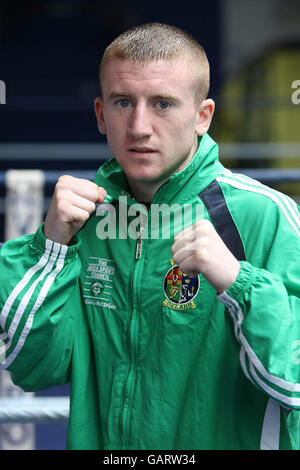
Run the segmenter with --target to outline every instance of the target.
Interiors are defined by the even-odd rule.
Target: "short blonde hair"
[[[109,59],[116,58],[123,61],[133,61],[143,63],[148,63],[163,60],[170,60],[182,57],[190,59],[193,66],[196,71],[197,80],[197,84],[195,88],[196,102],[197,104],[207,97],[209,90],[209,84],[210,76],[209,63],[204,49],[189,33],[174,26],[160,23],[148,23],[143,25],[137,26],[123,33],[114,40],[106,49],[103,55],[99,68],[100,92],[101,90],[101,82],[104,68]]]

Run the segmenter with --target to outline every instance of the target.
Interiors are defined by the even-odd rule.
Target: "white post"
[[[4,81],[2,80],[0,80],[0,104],[6,104],[6,85]]]

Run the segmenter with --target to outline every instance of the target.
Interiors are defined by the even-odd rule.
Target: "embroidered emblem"
[[[96,296],[100,294],[103,290],[104,286],[99,282],[94,282],[91,286],[90,290],[91,290],[92,293]]]
[[[162,304],[176,310],[184,310],[190,308],[195,308],[195,304],[193,300],[197,295],[199,290],[200,284],[199,276],[191,277],[186,274],[182,272],[178,265],[175,265],[174,261],[170,260],[172,267],[168,271],[164,279],[164,292],[166,299]]]

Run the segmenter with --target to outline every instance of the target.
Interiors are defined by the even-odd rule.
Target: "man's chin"
[[[156,176],[152,175],[135,175],[131,177],[129,175],[128,179],[134,184],[134,183],[138,184],[138,183],[147,185],[151,186],[151,185],[155,186],[162,183],[164,180]]]
[[[144,186],[146,188],[157,188],[163,184],[168,178],[162,178],[157,175],[153,174],[127,174],[127,178],[129,183],[131,187],[140,186],[140,187]]]

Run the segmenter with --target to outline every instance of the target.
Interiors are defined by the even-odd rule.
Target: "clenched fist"
[[[183,272],[191,276],[195,276],[201,272],[218,293],[222,293],[234,283],[240,271],[240,264],[227,247],[214,228],[209,220],[201,219],[191,226],[185,229],[176,236],[175,241],[172,247],[173,259]]]
[[[105,190],[89,180],[76,178],[68,175],[64,175],[59,178],[55,188],[54,194],[45,220],[44,229],[44,234],[48,239],[61,244],[68,244],[72,238],[85,223],[94,211],[96,202],[102,203],[107,195]]]

